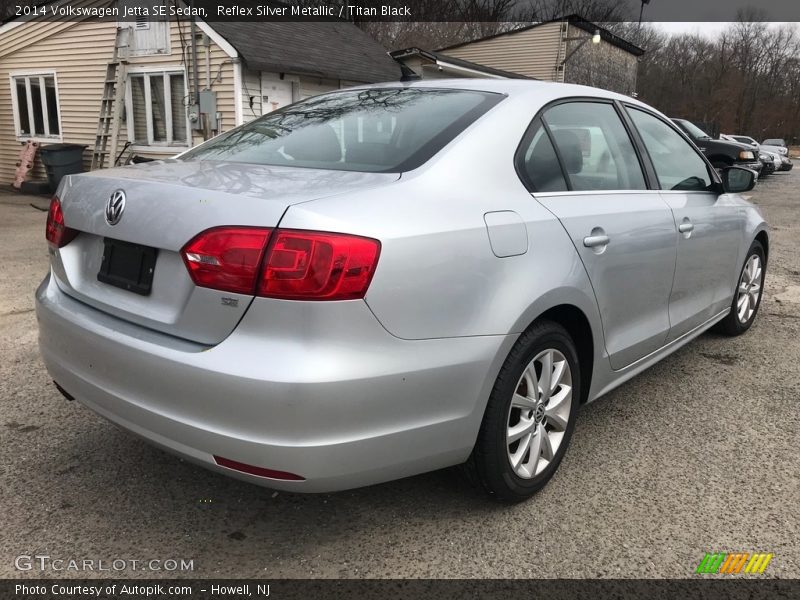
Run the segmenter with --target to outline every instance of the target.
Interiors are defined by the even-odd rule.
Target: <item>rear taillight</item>
[[[271,245],[257,292],[261,296],[286,299],[311,300],[342,300],[363,298],[371,281],[377,262],[381,244],[374,239],[342,234],[292,230],[277,230],[276,237]]]
[[[46,225],[46,238],[49,244],[57,248],[61,248],[73,240],[77,235],[79,231],[66,227],[63,213],[60,201],[55,195],[51,200]]]
[[[195,285],[226,291],[283,299],[306,300],[342,300],[363,298],[375,271],[380,251],[380,243],[374,239],[344,234],[296,230],[277,230],[241,227],[222,227],[208,230],[196,236],[182,250],[182,256]]]
[[[270,236],[271,229],[243,227],[221,227],[204,231],[191,240],[182,250],[181,255],[194,282],[197,286],[244,294],[253,294],[257,277],[265,248]]]

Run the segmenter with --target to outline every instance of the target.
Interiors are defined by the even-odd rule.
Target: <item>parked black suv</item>
[[[706,156],[716,169],[732,166],[744,167],[760,173],[763,166],[757,155],[757,150],[746,144],[714,139],[688,120],[672,118],[672,120],[698,147]]]

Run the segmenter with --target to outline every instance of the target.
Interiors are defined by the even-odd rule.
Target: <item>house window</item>
[[[24,138],[61,139],[61,132],[57,85],[54,72],[18,75],[11,75],[11,85],[17,137]]]
[[[127,96],[127,117],[128,137],[135,145],[176,146],[186,147],[189,133],[186,112],[186,104],[187,92],[184,73],[180,71],[130,73]]]

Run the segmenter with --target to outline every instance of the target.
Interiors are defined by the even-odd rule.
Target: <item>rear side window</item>
[[[553,106],[544,113],[543,119],[551,131],[553,140],[573,190],[643,190],[647,187],[640,163],[633,145],[623,124],[612,104],[593,102],[570,102]]]
[[[368,172],[398,172],[410,170],[420,166],[483,114],[505,97],[500,94],[452,89],[380,88],[375,89],[347,91],[317,96],[268,114],[184,154],[182,160],[210,160]]]
[[[545,192],[566,191],[567,187],[555,150],[547,133],[539,119],[536,119],[523,140],[517,160],[518,172],[531,191],[538,192]]]
[[[689,143],[668,125],[654,116],[641,110],[629,107],[628,111],[644,143],[657,175],[661,188],[665,190],[702,191],[711,189],[712,181],[706,163]]]

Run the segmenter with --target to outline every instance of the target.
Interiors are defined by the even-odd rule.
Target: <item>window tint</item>
[[[612,105],[603,103],[581,102],[572,102],[557,105],[546,111],[543,118],[550,129],[573,190],[638,190],[647,188],[636,152],[622,122]]]
[[[215,160],[368,172],[400,172],[420,166],[469,125],[503,98],[501,94],[447,89],[382,88],[339,92],[314,97],[272,112],[184,154],[183,159]]]
[[[712,182],[706,163],[689,143],[663,121],[641,110],[629,108],[628,111],[643,140],[656,172],[661,188],[667,190],[709,190]]]
[[[533,192],[543,192],[564,191],[568,189],[554,149],[548,135],[537,118],[523,141],[521,151],[525,150],[518,157],[518,170],[521,176],[526,182]]]

